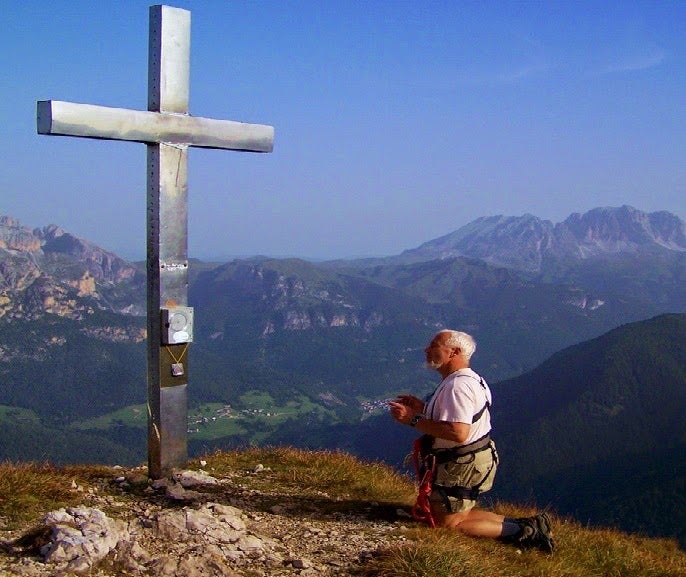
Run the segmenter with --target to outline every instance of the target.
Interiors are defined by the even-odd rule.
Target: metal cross
[[[186,353],[188,342],[165,344],[162,331],[168,330],[162,318],[163,311],[184,310],[188,303],[187,200],[187,147],[198,147],[256,152],[272,152],[274,127],[190,116],[188,111],[190,54],[190,11],[167,6],[150,6],[148,90],[148,112],[56,101],[38,101],[37,106],[37,127],[40,134],[73,136],[102,139],[135,141],[147,144],[147,280],[148,402],[148,456],[149,476],[159,478],[184,465],[188,458],[187,439],[187,405],[188,365]]]

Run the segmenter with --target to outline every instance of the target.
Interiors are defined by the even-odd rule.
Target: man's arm
[[[459,443],[464,443],[469,435],[471,425],[465,423],[444,421],[436,421],[426,418],[422,418],[415,424],[414,428],[423,433],[439,438]]]
[[[414,417],[418,415],[422,416],[413,427],[423,433],[439,438],[459,443],[464,443],[468,437],[471,425],[466,423],[443,421],[434,421],[422,415],[422,413],[403,403],[393,401],[389,403],[391,416],[397,421],[406,425],[410,425]]]

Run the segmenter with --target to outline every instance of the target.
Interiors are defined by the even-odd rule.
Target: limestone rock
[[[115,549],[119,542],[129,540],[129,534],[125,523],[110,518],[97,508],[76,508],[62,509],[47,514],[43,519],[43,523],[52,529],[51,541],[40,550],[46,563],[62,566],[71,571],[82,572],[87,570]]]
[[[204,485],[216,485],[218,480],[203,471],[184,470],[173,475],[173,479],[185,488],[194,487]]]

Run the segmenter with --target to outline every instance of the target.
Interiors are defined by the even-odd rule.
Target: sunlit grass
[[[454,531],[419,528],[413,530],[407,543],[389,548],[366,567],[368,577],[473,577],[485,575],[492,577],[682,577],[686,574],[686,556],[675,541],[635,537],[617,531],[585,528],[573,521],[552,516],[557,547],[551,556],[535,550],[521,550],[494,540],[468,538]],[[531,510],[518,509],[508,506],[510,515],[531,515]]]
[[[229,452],[218,452],[206,457],[209,466],[218,474],[237,469],[251,471],[259,464],[271,470],[272,475],[255,477],[254,483],[262,482],[267,486],[277,485],[281,489],[288,489],[295,492],[311,491],[329,493],[339,498],[411,505],[414,497],[414,485],[412,481],[386,465],[376,462],[363,462],[347,453],[334,451],[309,451],[288,447],[273,447],[271,448],[251,448]]]

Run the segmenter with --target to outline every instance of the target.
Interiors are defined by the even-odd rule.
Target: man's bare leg
[[[471,509],[467,511],[455,513],[447,513],[432,509],[432,514],[437,526],[455,529],[467,535],[478,537],[486,537],[495,538],[511,536],[516,534],[520,529],[519,525],[506,519],[501,515],[486,511]]]

